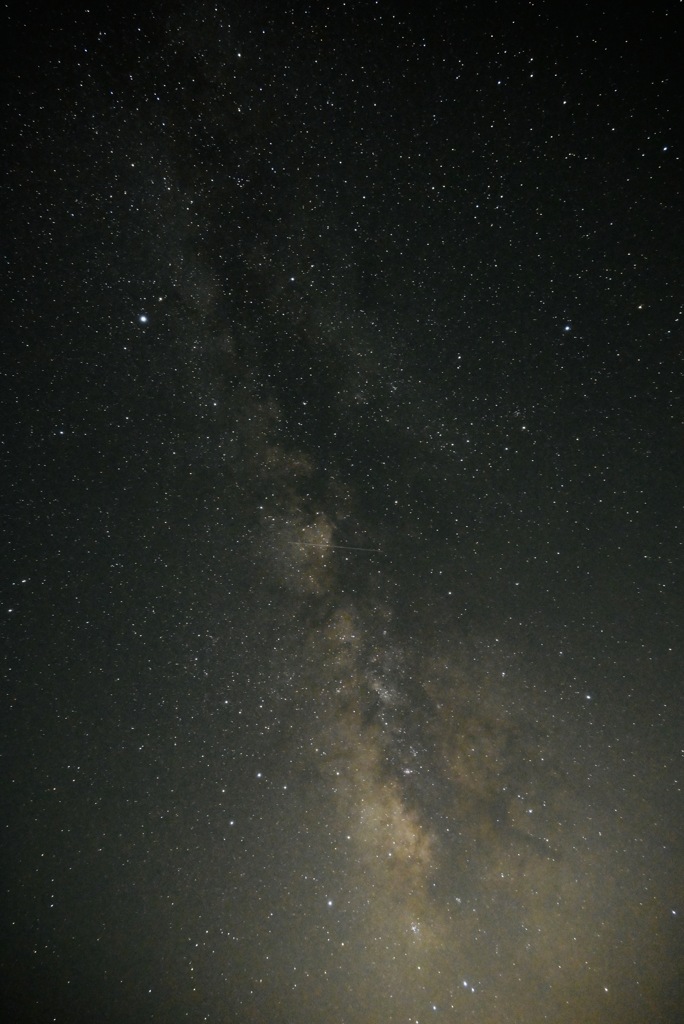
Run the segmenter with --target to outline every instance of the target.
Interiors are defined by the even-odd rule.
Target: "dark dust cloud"
[[[684,1002],[682,791],[682,134],[677,3],[613,20],[592,5],[428,4],[351,4],[163,4],[148,10],[9,7],[4,179],[3,620],[3,999],[11,1022],[210,1022],[214,1024],[675,1023]]]

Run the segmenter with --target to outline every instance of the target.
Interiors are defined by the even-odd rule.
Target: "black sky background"
[[[9,1019],[19,1021],[620,1021],[677,1021],[682,995],[682,135],[677,4],[613,18],[590,7],[490,5],[347,5],[166,5],[149,10],[9,7],[3,204],[4,702],[3,982]]]

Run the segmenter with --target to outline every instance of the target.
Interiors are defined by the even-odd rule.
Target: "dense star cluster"
[[[2,1003],[12,1024],[177,1024],[676,1024],[684,1001],[684,861],[681,746],[684,596],[682,133],[678,4],[615,20],[592,5],[466,4],[212,4],[199,1],[126,10],[9,8],[5,132],[10,154],[3,186],[5,282],[3,424],[3,852]]]

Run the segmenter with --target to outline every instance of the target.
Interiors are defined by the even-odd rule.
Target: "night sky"
[[[0,954],[5,1019],[13,1024],[177,1024],[675,1024],[684,1000],[684,807],[682,796],[684,589],[684,258],[681,4],[671,1],[608,15],[594,4],[414,3],[198,3],[125,6],[11,4],[5,30],[2,375],[2,920]]]

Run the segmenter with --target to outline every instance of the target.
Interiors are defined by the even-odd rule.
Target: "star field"
[[[148,10],[53,10],[40,19],[10,4],[3,207],[5,273],[2,530],[6,555],[3,597],[3,1006],[17,1024],[145,1021],[223,1024],[578,1024],[675,1024],[683,1001],[682,709],[682,126],[678,80],[682,14],[674,2],[615,18],[590,7],[496,3],[402,7],[354,2],[336,5],[154,5]]]

